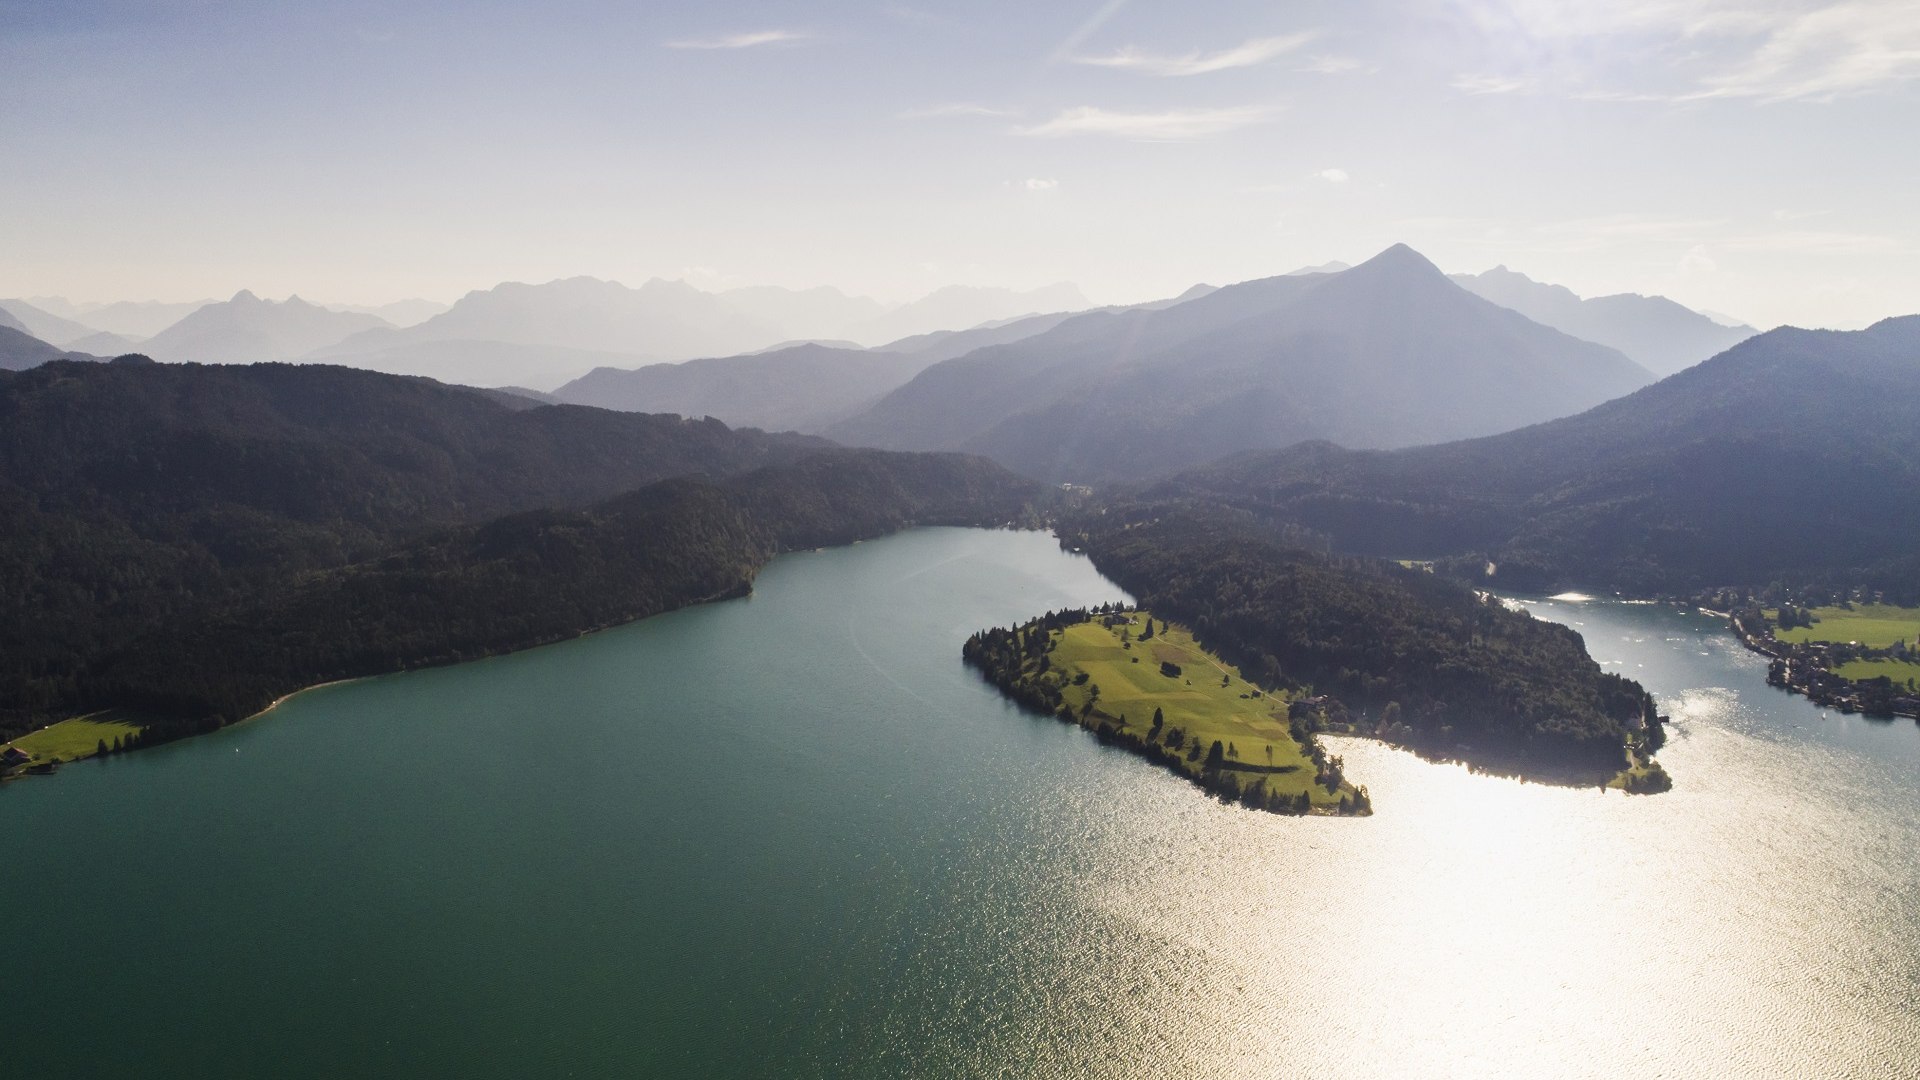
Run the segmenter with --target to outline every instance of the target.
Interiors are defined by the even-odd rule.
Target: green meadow
[[[1287,698],[1262,691],[1242,678],[1239,671],[1199,646],[1185,628],[1154,619],[1155,637],[1139,641],[1150,614],[1132,611],[1121,626],[1106,627],[1100,618],[1053,632],[1052,671],[1064,679],[1061,695],[1086,727],[1112,724],[1116,731],[1163,743],[1177,730],[1185,746],[1200,745],[1202,757],[1180,759],[1182,770],[1197,778],[1203,770],[1206,750],[1217,740],[1226,751],[1220,769],[1237,774],[1242,785],[1264,783],[1269,792],[1293,796],[1305,791],[1315,809],[1335,807],[1354,790],[1347,783],[1332,792],[1314,782],[1318,768],[1289,728]],[[1156,734],[1152,722],[1156,708],[1163,714],[1163,726]],[[1163,663],[1179,667],[1177,677],[1163,673]]]
[[[1896,686],[1907,686],[1914,682],[1920,682],[1920,663],[1895,659],[1869,659],[1852,661],[1835,667],[1832,673],[1850,680],[1869,680],[1884,676],[1890,678]]]
[[[38,762],[70,762],[94,756],[103,741],[110,749],[118,739],[132,739],[142,729],[137,725],[109,714],[102,713],[65,720],[15,739],[11,745],[30,755]]]
[[[1844,643],[1855,642],[1868,648],[1885,649],[1902,639],[1911,645],[1920,639],[1920,608],[1862,604],[1850,610],[1838,607],[1822,607],[1810,609],[1815,622],[1811,627],[1797,627],[1774,631],[1778,640],[1797,643],[1820,642]],[[1777,612],[1768,612],[1770,618],[1777,618]]]

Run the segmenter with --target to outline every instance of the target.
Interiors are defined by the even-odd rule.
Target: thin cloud
[[[1123,8],[1129,0],[1108,0],[1091,16],[1064,39],[1051,55],[1051,61],[1057,63],[1067,59],[1083,42]]]
[[[1347,171],[1341,168],[1328,168],[1318,172],[1314,175],[1322,181],[1334,184],[1345,184],[1351,179]]]
[[[1882,89],[1920,77],[1920,6],[1906,0],[1889,3],[1855,1],[1800,14],[1772,28],[1763,44],[1744,61],[1725,71],[1705,78],[1701,90],[1684,98],[1744,97],[1769,102],[1802,100],[1825,102]]]
[[[1376,68],[1350,56],[1321,54],[1311,57],[1308,62],[1297,69],[1302,72],[1327,75],[1335,75],[1353,73],[1373,73]]]
[[[1450,85],[1455,89],[1474,96],[1506,94],[1530,90],[1534,85],[1531,79],[1485,74],[1464,74],[1455,78]]]
[[[1299,48],[1318,36],[1318,32],[1310,31],[1282,36],[1253,39],[1227,49],[1211,52],[1195,51],[1179,55],[1159,55],[1128,47],[1107,56],[1077,56],[1071,58],[1074,63],[1132,71],[1163,77],[1185,77],[1262,65]]]
[[[664,43],[667,48],[691,50],[720,50],[745,49],[758,47],[792,45],[811,40],[812,35],[804,32],[780,29],[774,29],[706,38],[669,41]]]
[[[897,115],[906,120],[972,117],[995,117],[1000,118],[1018,116],[1021,112],[1016,109],[993,107],[975,103],[959,102],[907,110]]]
[[[1038,192],[1056,190],[1059,186],[1059,180],[1052,178],[1029,178],[1023,181],[1022,185],[1026,190]]]
[[[1470,93],[1511,92],[1516,89],[1552,89],[1584,100],[1686,102],[1721,99],[1825,102],[1891,89],[1920,79],[1920,5],[1910,0],[1621,0],[1604,4],[1581,0],[1460,0],[1459,8],[1496,48],[1507,49],[1524,78],[1499,72],[1465,76],[1454,85]],[[1596,57],[1632,55],[1645,60],[1631,69],[1597,62]],[[1594,39],[1620,38],[1619,47],[1594,48]]]
[[[1177,109],[1148,112],[1117,112],[1089,106],[1068,109],[1042,124],[1014,129],[1017,134],[1032,137],[1062,137],[1094,135],[1150,141],[1183,141],[1219,135],[1267,121],[1275,111],[1269,108],[1248,106],[1223,108]]]

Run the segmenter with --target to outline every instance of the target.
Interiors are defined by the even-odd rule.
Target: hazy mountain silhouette
[[[417,298],[410,298],[377,305],[328,304],[324,306],[333,311],[375,315],[398,329],[416,325],[448,310],[450,306],[445,303]]]
[[[794,342],[744,355],[645,366],[634,370],[603,367],[554,391],[560,400],[622,410],[676,412],[693,416],[710,415],[732,424],[812,433],[853,416],[933,364],[986,347],[1031,338],[1077,315],[1062,312],[1014,319],[959,331],[942,331],[906,338],[869,351],[849,342]],[[1178,298],[1139,306],[1143,309],[1160,309],[1206,293],[1212,288],[1198,285]]]
[[[768,286],[729,289],[716,295],[750,322],[778,328],[782,341],[796,344],[803,340],[850,338],[854,328],[879,318],[888,312],[886,305],[865,296],[849,296],[837,289],[825,286],[802,290]]]
[[[142,344],[141,351],[163,362],[238,363],[294,359],[357,332],[387,325],[371,315],[336,312],[308,303],[295,296],[283,302],[266,301],[243,289],[229,301],[203,306]]]
[[[424,376],[446,382],[482,386],[528,385],[538,389],[552,389],[600,367],[630,368],[644,363],[647,358],[633,354],[509,342],[463,340],[391,341],[381,347],[382,334],[355,335],[354,342],[374,346],[354,353],[344,344],[311,353],[302,360],[402,375]]]
[[[11,325],[45,342],[67,348],[74,342],[99,333],[96,328],[52,313],[24,300],[16,299],[0,299],[0,310],[9,316]]]
[[[1912,541],[1920,532],[1920,316],[1908,316],[1855,332],[1775,329],[1627,397],[1567,418],[1488,438],[1388,452],[1345,450],[1323,443],[1232,458],[1182,476],[1172,486],[1217,497],[1328,533],[1346,550],[1404,557],[1472,556],[1460,564],[1477,572],[1491,560],[1497,582],[1519,589],[1571,585],[1646,593],[1725,585],[1803,584],[1826,571],[1848,586],[1869,582],[1920,596],[1920,563]]]
[[[1321,264],[1303,267],[1290,272],[1288,276],[1303,276],[1321,274],[1338,273],[1352,268],[1352,264],[1337,260],[1332,260]]]
[[[804,344],[770,352],[651,365],[632,370],[601,367],[553,392],[560,401],[636,412],[671,412],[694,417],[711,416],[732,425],[779,431],[814,432],[856,413],[931,363],[907,354]]]
[[[466,294],[447,311],[413,327],[365,333],[332,344],[317,356],[346,356],[376,352],[423,341],[485,341],[560,348],[661,359],[737,353],[790,337],[775,326],[746,318],[724,300],[682,282],[654,279],[637,288],[585,276],[537,284],[507,283]]]
[[[1546,284],[1500,266],[1479,275],[1453,274],[1453,280],[1473,293],[1568,334],[1617,349],[1659,376],[1671,374],[1704,360],[1757,333],[1747,325],[1731,327],[1659,295],[1620,294],[1584,299],[1562,286]]]
[[[21,330],[0,314],[0,370],[21,371],[55,360],[65,359],[84,361],[100,360],[99,356],[61,349]]]
[[[137,340],[143,340],[160,332],[199,308],[218,301],[210,299],[179,303],[151,301],[121,301],[109,303],[72,303],[61,297],[28,297],[27,301],[48,312],[101,331],[117,334]]]
[[[1230,286],[1165,309],[1090,313],[1066,320],[1042,334],[934,365],[857,417],[824,431],[842,442],[900,449],[967,449],[1031,475],[1052,480],[1115,480],[1163,474],[1235,451],[1326,438],[1357,446],[1401,446],[1501,431],[1578,411],[1645,385],[1652,375],[1614,350],[1570,337],[1467,293],[1411,248],[1398,244],[1358,267],[1340,273],[1281,276]]]
[[[849,329],[846,336],[864,343],[875,344],[942,330],[959,330],[1036,313],[1083,310],[1093,306],[1075,285],[1061,283],[1030,291],[949,285],[869,322]]]
[[[962,356],[981,348],[1023,340],[1048,331],[1081,312],[1055,312],[999,322],[964,330],[942,330],[908,337],[876,347],[876,351],[910,354],[925,360],[927,365]]]
[[[104,356],[120,355],[134,350],[140,346],[140,340],[129,336],[100,331],[66,343],[68,348],[75,352]]]

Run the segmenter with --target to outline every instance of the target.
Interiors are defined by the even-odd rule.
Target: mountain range
[[[1039,309],[1033,305],[1062,298],[1086,306],[1077,289],[1067,286],[1031,293],[984,289],[949,288],[892,311],[874,301],[826,288],[799,291],[760,286],[710,294],[682,281],[651,280],[636,288],[583,276],[536,285],[509,283],[468,294],[445,312],[408,329],[384,328],[354,335],[316,350],[310,358],[370,369],[473,381],[501,381],[550,389],[599,367],[634,368],[647,363],[746,354],[813,338],[846,338],[861,344],[883,341],[899,326],[918,332],[1024,315]],[[470,355],[486,376],[460,372],[461,357]]]
[[[1283,276],[1233,285],[1167,307],[1090,313],[1065,320],[1046,332],[933,365],[859,415],[823,431],[844,443],[896,449],[950,449],[981,453],[1025,474],[1048,480],[1104,482],[1162,475],[1232,452],[1322,438],[1357,447],[1403,446],[1492,433],[1578,411],[1644,386],[1653,375],[1613,349],[1574,338],[1469,294],[1412,249],[1399,245],[1348,271]]]
[[[61,349],[25,332],[5,312],[0,312],[0,370],[15,371],[25,370],[55,360],[64,359],[86,361],[100,359],[96,356]]]
[[[556,400],[628,411],[676,412],[691,416],[712,416],[734,425],[815,433],[859,413],[933,364],[990,346],[1021,340],[1046,331],[1075,316],[1073,312],[1060,312],[990,323],[970,330],[942,331],[910,337],[869,350],[850,343],[807,343],[740,355],[634,367],[602,366],[554,390]]]
[[[1752,326],[1729,326],[1663,297],[1619,294],[1583,299],[1565,287],[1537,282],[1525,275],[1500,266],[1478,275],[1452,274],[1453,280],[1474,294],[1576,337],[1615,348],[1657,375],[1669,375],[1711,357],[1758,332]]]
[[[1510,589],[1588,588],[1644,595],[1773,583],[1869,584],[1920,602],[1920,561],[1912,542],[1920,532],[1920,316],[1907,316],[1854,332],[1774,329],[1628,396],[1565,418],[1485,438],[1388,452],[1344,449],[1324,442],[1231,458],[1175,477],[1162,491],[1200,497],[1322,532],[1342,551],[1447,561],[1463,575]]]
[[[307,302],[295,296],[283,302],[266,301],[243,289],[228,301],[202,306],[138,346],[141,352],[163,362],[244,363],[296,359],[352,334],[388,326],[383,320],[371,315],[333,311]]]
[[[1092,309],[1077,288],[1063,284],[1030,291],[952,286],[898,307],[825,287],[799,290],[760,285],[708,293],[684,282],[650,281],[636,289],[588,277],[532,285],[509,283],[470,294],[452,306],[417,299],[376,306],[266,302],[245,291],[226,302],[74,304],[56,296],[0,301],[0,311],[17,328],[71,353],[105,356],[141,351],[158,359],[224,362],[299,359],[472,384],[533,386],[547,391],[592,374],[568,399],[620,408],[648,409],[663,401],[744,424],[776,423],[789,414],[816,428],[847,419],[927,366],[982,348],[1027,339],[1077,314],[1123,309]],[[1482,275],[1455,275],[1462,287],[1574,336],[1614,346],[1660,374],[1696,361],[1752,331],[1722,324],[1660,297],[1624,295],[1582,300],[1569,291],[1500,268]],[[800,398],[792,409],[747,408],[724,393],[746,377],[784,383]],[[769,353],[808,361],[788,372],[760,362],[716,363],[715,358]],[[1217,291],[1202,284],[1175,298],[1131,308],[1157,311]],[[1291,277],[1324,278],[1350,269],[1338,262],[1294,270]],[[866,347],[918,358],[904,365],[853,356]],[[656,365],[694,357],[705,358],[696,370],[672,375]],[[803,343],[845,351],[836,365],[816,351],[792,351]],[[611,372],[645,369],[616,391]]]
[[[71,343],[98,333],[97,329],[46,311],[26,301],[14,299],[0,299],[0,313],[6,317],[5,325],[21,330],[47,343],[68,347]]]

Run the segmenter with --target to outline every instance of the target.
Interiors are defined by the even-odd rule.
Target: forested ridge
[[[1195,503],[1118,503],[1062,522],[1062,541],[1087,552],[1098,569],[1150,608],[1191,626],[1195,637],[1266,688],[1329,695],[1330,723],[1431,754],[1494,770],[1544,778],[1604,782],[1626,767],[1630,744],[1651,755],[1664,739],[1653,701],[1638,683],[1604,671],[1588,656],[1579,633],[1506,608],[1498,600],[1422,572],[1371,558],[1329,556],[1299,547],[1247,519]]]
[[[1019,516],[1035,486],[977,458],[842,451],[821,440],[732,430],[716,422],[568,407],[517,408],[464,388],[337,367],[51,364],[0,380],[0,738],[73,713],[118,706],[139,710],[158,739],[230,722],[305,684],[514,649],[742,590],[777,551],[870,537],[914,523],[998,524]]]
[[[1920,563],[1912,539],[1920,530],[1920,317],[1906,317],[1854,332],[1778,330],[1759,335],[1696,367],[1579,415],[1491,437],[1407,450],[1358,452],[1319,442],[1218,461],[1164,484],[1153,494],[1205,499],[1322,532],[1341,551],[1439,561],[1441,570],[1504,590],[1590,589],[1641,595],[1689,595],[1723,587],[1866,586],[1900,602],[1920,602]]]

